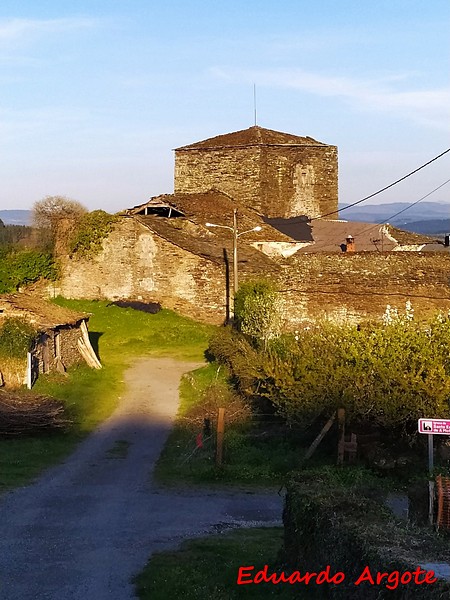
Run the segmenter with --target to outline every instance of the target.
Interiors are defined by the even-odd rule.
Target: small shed
[[[24,319],[36,329],[36,336],[28,357],[27,379],[31,388],[30,380],[34,380],[40,373],[47,373],[55,371],[63,372],[72,365],[85,361],[90,367],[100,369],[101,365],[90,343],[87,324],[90,314],[77,312],[54,304],[36,295],[24,293],[19,293],[0,297],[0,329],[5,319],[14,317]],[[3,372],[3,377],[8,384],[7,373]],[[0,363],[0,372],[4,370]]]

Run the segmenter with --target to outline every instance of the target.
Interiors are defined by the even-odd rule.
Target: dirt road
[[[0,505],[0,599],[5,600],[128,600],[134,598],[131,577],[142,569],[152,552],[175,546],[184,538],[215,531],[225,525],[248,525],[281,520],[282,498],[275,494],[198,490],[173,492],[159,488],[151,479],[152,470],[167,437],[178,407],[178,386],[181,374],[200,365],[167,359],[146,358],[139,361],[126,372],[127,391],[114,414],[89,437],[66,462],[50,470],[34,484],[3,496]]]

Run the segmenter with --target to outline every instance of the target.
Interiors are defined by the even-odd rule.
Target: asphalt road
[[[181,374],[200,365],[166,358],[160,359],[147,358],[139,361],[126,372],[127,391],[114,414],[106,421],[63,463],[45,473],[36,483],[8,494],[0,500],[0,600],[128,600],[134,598],[132,577],[141,570],[153,552],[177,546],[185,538],[216,532],[227,526],[248,526],[281,521],[282,498],[275,493],[191,489],[174,491],[159,488],[152,479],[153,468],[169,432],[178,407],[178,386]]]

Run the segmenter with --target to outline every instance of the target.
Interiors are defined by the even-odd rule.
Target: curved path
[[[34,484],[7,494],[0,500],[0,599],[5,600],[128,600],[134,598],[131,577],[142,569],[152,552],[176,546],[184,538],[219,530],[224,526],[246,525],[280,521],[283,500],[277,494],[192,489],[180,491],[169,491],[159,488],[151,479],[152,470],[169,432],[178,407],[178,387],[181,374],[200,365],[166,358],[161,359],[147,358],[137,362],[126,373],[127,391],[115,413],[83,442],[66,462],[49,470]]]

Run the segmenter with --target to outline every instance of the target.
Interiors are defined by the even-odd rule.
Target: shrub
[[[56,279],[58,275],[57,267],[50,253],[43,252],[35,250],[24,250],[26,251],[12,252],[5,255],[0,264],[0,293],[6,293],[17,290],[21,286],[36,282],[41,278],[52,280]]]
[[[255,349],[238,333],[225,333],[211,341],[210,351],[229,365],[239,388],[259,400],[267,399],[288,422],[308,423],[320,413],[331,415],[338,407],[345,407],[348,423],[373,427],[384,427],[404,433],[415,432],[417,418],[425,416],[446,418],[449,414],[450,384],[450,319],[441,315],[421,325],[406,314],[401,316],[393,314],[383,324],[371,325],[359,330],[353,326],[342,326],[326,323],[295,336],[283,336],[270,342],[263,348]]]
[[[257,340],[267,341],[280,335],[282,322],[281,300],[274,285],[267,281],[261,280],[256,280],[242,284],[236,294],[234,304],[234,309],[237,328],[243,333],[247,334]]]
[[[101,251],[103,241],[111,231],[115,222],[117,221],[117,217],[109,214],[102,210],[96,210],[86,214],[82,217],[78,227],[70,245],[70,251],[72,255],[76,254],[81,257],[88,257],[94,255]]]
[[[17,317],[11,317],[4,320],[0,330],[0,355],[16,358],[23,358],[30,349],[37,332],[29,322]]]
[[[328,564],[332,573],[343,572],[346,580],[339,585],[324,585],[326,597],[360,600],[380,600],[386,598],[410,599],[415,598],[440,600],[450,596],[450,583],[442,580],[430,585],[416,585],[412,583],[400,585],[394,590],[392,585],[388,588],[386,579],[378,585],[370,585],[366,580],[356,587],[355,583],[368,565],[373,577],[377,573],[414,571],[419,565],[450,560],[449,546],[429,529],[413,528],[397,521],[387,509],[370,497],[374,492],[359,485],[340,485],[333,474],[306,474],[303,470],[288,480],[285,509],[283,513],[284,531],[284,556],[289,568],[319,572]]]

